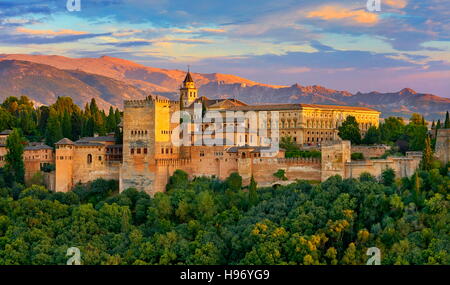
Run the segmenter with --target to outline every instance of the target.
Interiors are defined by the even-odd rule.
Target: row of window
[[[59,160],[72,160],[72,156],[57,156],[56,159]]]
[[[107,148],[106,151],[107,154],[121,154],[122,152],[122,148]]]
[[[132,155],[136,154],[134,153],[139,154],[146,154],[148,153],[147,148],[135,148],[137,149],[131,148],[130,153]]]
[[[322,138],[316,137],[307,137],[307,142],[313,142],[328,141],[328,140],[331,141],[334,139],[331,137],[320,137]]]
[[[32,159],[32,160],[41,158],[40,155],[35,155],[37,156],[27,156],[24,158],[29,160]],[[46,155],[44,156],[43,154],[42,159],[48,159],[48,155]]]
[[[146,154],[148,153],[148,149],[146,148],[132,148],[130,149],[130,153],[131,155],[138,154]],[[161,148],[161,154],[173,154],[173,148]]]
[[[148,131],[146,130],[131,130],[131,135],[147,135],[148,133]]]

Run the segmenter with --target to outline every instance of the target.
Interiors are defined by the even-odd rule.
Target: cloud
[[[311,11],[306,14],[306,17],[311,18],[319,18],[323,20],[330,21],[334,21],[339,20],[345,23],[349,24],[353,24],[373,25],[378,23],[379,19],[377,14],[368,12],[364,10],[352,10],[344,7],[338,6],[323,6],[318,9]]]
[[[178,38],[174,38],[172,39],[165,39],[155,40],[153,41],[164,42],[173,43],[190,44],[209,44],[214,42],[212,40],[202,39],[188,39]]]
[[[51,36],[70,35],[82,35],[87,34],[87,32],[71,30],[69,29],[63,29],[58,31],[46,30],[35,30],[22,27],[20,27],[15,30],[19,33],[22,33],[32,35],[42,35]]]
[[[289,74],[293,74],[307,72],[311,71],[312,69],[308,67],[289,67],[291,68],[287,68],[281,69],[277,72]]]
[[[383,0],[382,3],[390,6],[394,8],[402,9],[406,7],[408,3],[408,1],[406,0]]]
[[[207,28],[203,28],[198,30],[203,33],[209,33],[218,34],[225,33],[226,31],[225,29],[221,29]]]
[[[21,34],[22,35],[12,34],[5,34],[0,37],[0,43],[8,45],[15,45],[19,44],[23,45],[34,44],[42,45],[49,44],[54,44],[70,42],[75,42],[84,39],[88,39],[98,37],[111,35],[111,33],[101,33],[99,34],[87,33],[85,34],[66,35],[46,36],[41,36]]]
[[[134,41],[125,41],[117,42],[103,43],[100,45],[106,45],[118,47],[134,47],[147,46],[152,45],[152,43],[151,41],[141,40],[136,40]]]

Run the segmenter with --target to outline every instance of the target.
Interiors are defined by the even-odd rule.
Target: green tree
[[[382,172],[381,177],[382,183],[386,186],[390,186],[394,184],[395,180],[395,171],[391,168],[387,168]]]
[[[214,198],[213,197],[209,191],[203,191],[198,195],[197,196],[195,201],[196,207],[197,218],[200,219],[210,220],[216,213],[216,206],[214,202]]]
[[[6,129],[10,129],[13,128],[15,119],[12,114],[5,109],[6,108],[0,107],[0,131],[2,131]]]
[[[288,179],[285,174],[286,173],[284,169],[278,169],[277,172],[274,173],[273,176],[280,180],[287,181],[285,180],[289,180]]]
[[[377,144],[381,143],[381,134],[379,129],[375,126],[370,126],[362,142],[364,144],[372,145],[373,144]]]
[[[7,153],[5,157],[7,171],[12,174],[15,180],[20,183],[24,183],[24,177],[25,171],[23,158],[24,146],[25,141],[19,129],[14,129],[8,137],[6,141],[6,145]]]
[[[361,136],[359,126],[354,116],[348,116],[346,119],[338,129],[339,130],[338,134],[342,140],[350,140],[352,144],[360,144],[361,142]]]
[[[444,124],[444,128],[450,128],[450,118],[449,113],[447,110]]]
[[[55,109],[51,108],[49,118],[47,122],[47,126],[45,136],[46,144],[50,146],[54,146],[55,143],[63,138],[63,134],[61,124],[58,116]]]
[[[410,119],[410,124],[417,125],[423,125],[421,126],[425,125],[425,121],[423,116],[417,113],[416,113],[412,114],[412,115]]]
[[[230,174],[230,175],[226,180],[225,182],[229,189],[236,192],[242,189],[242,177],[236,172],[234,172]]]
[[[72,125],[71,118],[68,112],[66,111],[64,111],[64,115],[63,116],[61,125],[63,136],[63,137],[67,138],[74,139],[72,131]]]
[[[379,126],[382,141],[387,143],[392,142],[396,142],[404,132],[405,123],[404,122],[403,118],[399,117],[389,117],[384,120],[384,122]]]
[[[248,189],[249,205],[252,206],[256,205],[258,200],[257,189],[257,184],[252,174]]]
[[[106,124],[107,132],[115,132],[118,122],[116,122],[116,118],[114,110],[111,105],[106,121]]]
[[[423,151],[423,154],[421,164],[423,170],[431,170],[432,168],[433,157],[433,153],[431,145],[431,141],[429,136],[427,136],[425,142],[425,147]]]
[[[70,137],[70,138],[74,140],[78,140],[81,136],[82,134],[82,130],[84,122],[82,115],[80,111],[76,111],[78,112],[73,112],[71,115],[71,127],[72,133]]]

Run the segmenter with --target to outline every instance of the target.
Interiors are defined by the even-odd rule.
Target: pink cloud
[[[382,3],[390,6],[394,8],[402,9],[406,7],[408,3],[408,1],[406,0],[384,0]]]
[[[16,29],[17,32],[32,35],[42,35],[51,36],[70,35],[79,35],[88,34],[85,32],[66,29],[62,29],[58,31],[46,30],[36,30],[20,27]]]
[[[352,10],[347,8],[336,6],[322,6],[317,10],[311,11],[307,13],[307,18],[319,18],[323,20],[341,20],[346,22],[349,24],[354,24],[373,25],[377,23],[379,19],[377,14],[373,13],[363,10]]]

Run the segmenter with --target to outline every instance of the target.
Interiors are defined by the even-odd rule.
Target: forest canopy
[[[186,173],[177,170],[172,176],[166,192],[150,197],[146,193],[131,189],[118,193],[117,181],[96,180],[87,185],[78,185],[69,193],[55,193],[36,185],[26,188],[19,184],[0,188],[0,264],[65,264],[67,260],[66,252],[69,247],[79,247],[82,264],[154,264],[170,265],[174,264],[201,265],[224,264],[365,264],[368,258],[366,254],[367,248],[377,246],[381,251],[381,264],[450,264],[449,179],[446,168],[419,172],[410,178],[395,179],[389,171],[379,178],[364,173],[359,179],[343,179],[337,175],[316,186],[303,181],[276,188],[257,188],[253,179],[250,187],[242,187],[242,180],[237,173],[225,181],[202,177],[189,180]]]

